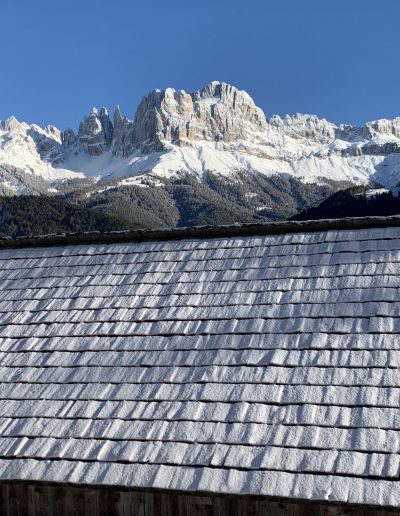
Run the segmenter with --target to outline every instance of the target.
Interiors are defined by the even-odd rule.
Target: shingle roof
[[[400,229],[393,219],[370,222],[370,226],[387,226],[351,229],[341,222],[319,227],[303,225],[301,230],[277,231],[253,230],[248,234],[206,238],[187,233],[173,240],[81,244],[46,247],[12,248],[0,250],[0,479],[33,480],[250,494],[400,507],[398,483],[400,468]]]

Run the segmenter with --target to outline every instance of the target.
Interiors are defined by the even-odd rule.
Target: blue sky
[[[76,129],[81,118],[94,106],[106,105],[111,111],[118,102],[125,114],[132,118],[140,98],[154,88],[172,87],[193,91],[213,80],[228,82],[248,91],[267,115],[300,112],[315,113],[336,122],[361,123],[373,119],[400,115],[400,95],[399,36],[400,0],[159,0],[147,1],[125,0],[70,0],[65,2],[50,0],[5,0],[1,8],[0,120],[14,114],[18,118],[41,125],[52,123],[63,129],[68,126]]]

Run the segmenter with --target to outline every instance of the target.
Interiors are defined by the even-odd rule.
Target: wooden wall
[[[18,483],[0,483],[0,516],[339,516],[343,515],[358,516],[371,516],[400,515],[400,510],[361,508],[328,504],[307,502],[303,503],[292,503],[288,501],[275,501],[245,497],[234,497],[188,494],[152,491],[146,492],[131,490],[117,490],[113,489]]]

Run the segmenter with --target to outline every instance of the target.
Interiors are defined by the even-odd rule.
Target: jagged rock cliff
[[[266,119],[264,114],[247,93],[225,83],[212,82],[202,90],[190,93],[169,88],[163,91],[155,90],[143,98],[137,109],[133,123],[122,117],[118,108],[114,115],[115,138],[113,149],[114,154],[125,157],[138,150],[143,153],[162,152],[170,149],[172,144],[179,147],[192,146],[198,141],[218,142],[227,144],[257,138],[258,133],[265,131],[267,127]]]
[[[112,142],[114,129],[106,108],[103,107],[99,112],[96,108],[93,108],[91,112],[80,124],[77,138],[83,150],[92,156],[100,155],[109,150]]]

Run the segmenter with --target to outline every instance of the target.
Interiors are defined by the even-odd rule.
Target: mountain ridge
[[[248,222],[289,217],[322,201],[337,191],[355,185],[361,185],[394,189],[400,180],[400,118],[368,122],[361,127],[343,124],[337,125],[313,115],[299,114],[267,117],[247,93],[223,82],[214,81],[195,93],[172,89],[154,90],[142,99],[132,120],[122,114],[117,106],[112,120],[106,108],[94,108],[83,119],[76,134],[70,127],[62,131],[51,125],[44,128],[18,121],[13,117],[0,123],[0,195],[42,195],[55,197],[98,209],[111,216],[121,212],[120,206],[132,214],[133,209],[145,216],[145,212],[154,211],[146,220],[146,224],[230,223],[234,221]]]
[[[182,172],[192,173],[202,179],[208,171],[228,176],[242,170],[269,175],[286,173],[306,182],[315,182],[326,179],[359,183],[376,182],[390,188],[400,182],[400,118],[376,120],[359,127],[342,124],[338,126],[315,115],[294,114],[283,117],[274,114],[269,120],[248,94],[226,83],[214,81],[201,90],[189,93],[171,88],[162,91],[154,90],[141,100],[132,121],[122,114],[117,106],[112,122],[106,108],[93,108],[80,124],[77,134],[70,128],[62,131],[50,125],[44,128],[19,122],[13,117],[0,123],[0,164],[20,167],[28,173],[38,175],[53,183],[86,176],[104,179],[123,177],[139,177],[150,172],[159,177],[170,177]]]

